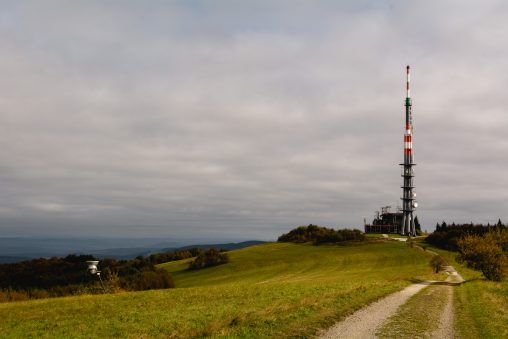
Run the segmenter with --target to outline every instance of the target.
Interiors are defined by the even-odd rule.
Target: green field
[[[0,336],[10,338],[40,337],[45,338],[95,338],[128,337],[135,338],[162,337],[305,337],[316,333],[319,329],[326,328],[342,317],[370,302],[418,280],[432,279],[427,257],[422,251],[409,248],[402,242],[387,242],[356,246],[317,246],[282,243],[271,243],[230,252],[230,263],[222,266],[196,271],[186,271],[187,260],[160,265],[172,272],[177,285],[176,289],[50,299],[0,304]]]

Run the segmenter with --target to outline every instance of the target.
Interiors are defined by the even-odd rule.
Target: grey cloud
[[[418,216],[429,229],[439,220],[492,222],[505,217],[508,177],[503,171],[508,143],[504,135],[507,73],[505,38],[507,8],[502,1],[462,2],[380,2],[234,2],[88,2],[6,2],[0,18],[0,71],[0,143],[0,229],[4,235],[85,234],[92,231],[110,235],[160,236],[230,235],[268,239],[299,224],[359,227],[381,205],[398,203],[401,180],[398,165],[402,157],[404,65],[413,65],[413,83],[417,191],[421,207]]]

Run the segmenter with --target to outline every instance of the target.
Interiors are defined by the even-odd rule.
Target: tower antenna
[[[412,103],[410,95],[410,66],[407,64],[406,71],[406,79],[405,120],[404,147],[404,163],[400,164],[402,168],[403,185],[401,188],[403,189],[402,202],[402,207],[403,217],[400,232],[402,235],[415,236],[416,232],[413,213],[417,206],[415,198],[417,194],[413,191],[414,187],[413,176],[414,178],[413,166],[415,166],[413,155],[413,135],[412,112]]]

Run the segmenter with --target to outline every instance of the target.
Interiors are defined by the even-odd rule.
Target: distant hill
[[[261,241],[251,240],[253,241],[247,241],[235,243],[212,244],[202,244],[185,246],[178,248],[167,248],[162,250],[162,252],[167,252],[172,251],[183,250],[193,248],[207,249],[212,247],[220,249],[229,250],[233,250],[240,249],[252,246],[262,244],[267,242]]]
[[[139,254],[168,247],[179,247],[191,243],[191,239],[182,239],[140,238],[105,238],[97,237],[93,238],[71,237],[0,237],[0,257],[5,260],[0,262],[12,262],[39,258],[64,257],[71,253],[76,254],[88,254],[97,253],[106,256],[111,255],[114,257],[134,257]],[[15,260],[16,257],[21,260]]]
[[[14,263],[29,260],[32,258],[28,257],[10,256],[0,256],[0,263]]]
[[[138,256],[147,256],[151,254],[178,251],[193,248],[198,248],[205,249],[213,247],[220,249],[230,250],[239,249],[255,245],[265,243],[262,241],[250,241],[213,244],[200,244],[180,246],[176,245],[168,248],[168,242],[160,242],[146,245],[141,242],[143,246],[136,246],[130,238],[127,244],[133,247],[125,247],[97,248],[98,245],[107,245],[102,238],[100,244],[94,244],[95,248],[89,248],[94,241],[87,239],[85,243],[74,240],[69,240],[69,245],[64,244],[62,238],[57,241],[49,242],[46,244],[58,244],[57,248],[52,250],[48,248],[44,247],[35,240],[28,241],[23,239],[22,246],[15,247],[15,242],[10,243],[11,249],[7,248],[2,248],[6,254],[0,252],[0,263],[14,263],[38,258],[63,257],[69,254],[90,255],[100,259],[109,258],[120,260],[125,260],[132,259]]]
[[[151,254],[158,253],[171,252],[189,249],[192,248],[206,249],[214,247],[218,249],[231,250],[239,249],[264,243],[264,241],[259,241],[253,240],[251,241],[247,241],[235,243],[211,244],[202,244],[188,245],[180,247],[169,247],[160,249],[151,247],[139,248],[115,248],[93,251],[89,251],[85,254],[91,254],[98,258],[132,259],[138,256],[147,256]]]

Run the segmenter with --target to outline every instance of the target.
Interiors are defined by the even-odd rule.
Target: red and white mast
[[[404,235],[415,236],[416,232],[413,215],[413,212],[417,205],[415,198],[416,195],[413,191],[414,187],[413,179],[414,175],[413,168],[414,164],[413,159],[413,136],[412,113],[412,103],[410,93],[410,68],[409,64],[406,68],[406,93],[405,106],[406,108],[404,142],[404,163],[399,165],[403,166],[402,170],[403,184],[403,195],[401,199],[403,206],[403,216],[400,233]]]

